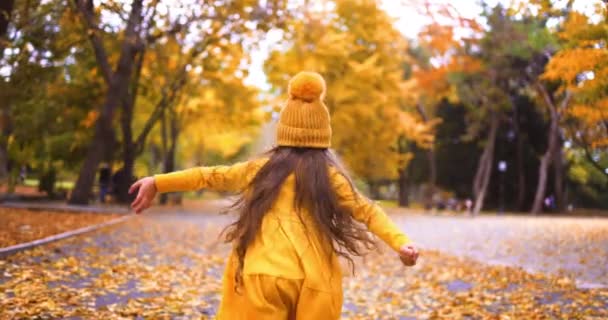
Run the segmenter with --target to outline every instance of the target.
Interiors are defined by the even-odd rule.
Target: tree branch
[[[558,107],[555,103],[547,91],[544,85],[538,81],[535,84],[537,88],[544,100],[552,115],[558,118],[561,116],[561,111],[565,110],[571,99],[572,95],[570,91],[566,89],[565,96]]]
[[[154,34],[148,34],[146,37],[146,43],[148,44],[152,44],[156,42],[158,40],[166,36],[172,36],[178,33],[188,26],[194,21],[203,18],[201,17],[191,16],[186,22],[182,23],[177,23],[173,25],[170,29]]]
[[[574,140],[580,148],[582,148],[584,152],[585,156],[585,157],[594,168],[595,168],[600,172],[607,177],[608,177],[608,173],[599,163],[594,160],[589,149],[589,145],[583,133],[578,136],[581,141]],[[575,135],[570,134],[574,137],[577,135]],[[572,129],[571,127],[571,131],[575,131]]]
[[[132,109],[135,104],[136,99],[139,89],[142,67],[143,69],[143,62],[146,52],[145,48],[140,51],[136,61],[135,62],[133,78],[131,82],[131,90],[127,94],[123,100],[123,105],[124,109]]]
[[[590,164],[605,176],[608,177],[608,173],[606,172],[606,168],[602,168],[599,163],[596,162],[590,152],[587,146],[584,146],[583,149],[586,157]]]
[[[556,108],[554,103],[551,97],[547,91],[543,84],[537,81],[535,84],[536,84],[537,89],[540,93],[543,98],[544,99],[547,106],[550,110],[550,112],[555,112]]]
[[[156,123],[161,117],[167,107],[174,101],[178,91],[184,86],[186,81],[185,77],[184,77],[173,82],[169,89],[164,90],[161,98],[157,104],[151,116],[149,117],[134,144],[135,145],[136,155],[142,152],[146,138]]]
[[[419,101],[416,103],[416,107],[418,112],[422,118],[425,123],[429,120],[428,119],[425,111],[421,101]]]
[[[157,104],[152,114],[145,123],[144,127],[138,136],[135,142],[135,148],[139,154],[142,150],[147,136],[157,122],[161,117],[168,106],[175,101],[178,93],[187,81],[187,66],[191,64],[204,50],[212,41],[212,38],[209,38],[203,42],[199,48],[192,50],[187,61],[180,69],[178,74],[169,86],[163,89],[161,98]]]
[[[113,75],[112,69],[109,63],[108,56],[101,39],[98,34],[100,30],[96,24],[94,14],[94,6],[92,0],[74,0],[77,7],[84,19],[86,30],[94,50],[95,56],[105,81],[108,85],[110,83]]]
[[[140,27],[142,18],[142,4],[143,0],[133,0],[131,7],[132,8],[126,28],[120,55],[116,71],[117,75],[121,73],[121,71],[131,69],[130,65],[133,61],[134,55],[142,49],[141,38],[138,33],[138,27]]]

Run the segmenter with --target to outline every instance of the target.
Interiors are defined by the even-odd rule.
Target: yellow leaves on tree
[[[207,84],[203,86],[199,85],[191,89],[189,97],[181,100],[177,108],[183,128],[184,139],[182,140],[179,157],[199,165],[204,162],[204,153],[212,152],[226,159],[231,159],[241,151],[243,147],[251,143],[260,125],[264,120],[264,114],[259,111],[260,103],[257,99],[258,90],[244,84],[240,78],[228,73],[221,76],[218,72],[215,76],[202,76]]]
[[[475,35],[481,31],[480,26],[473,20],[451,14],[450,5],[440,5],[439,8],[426,7],[426,14],[432,18],[433,22],[425,26],[418,35],[419,54],[414,54],[412,61],[412,79],[415,84],[414,90],[417,94],[416,101],[424,110],[428,119],[435,116],[435,107],[442,99],[457,100],[458,98],[455,90],[449,79],[450,73],[472,73],[481,70],[481,62],[476,58],[463,53],[463,47],[477,42],[477,38],[457,38],[454,29],[459,28]]]
[[[561,85],[560,90],[567,90],[574,94],[575,102],[565,113],[570,126],[567,131],[573,138],[584,146],[594,149],[608,147],[608,129],[606,125],[608,121],[608,49],[605,44],[608,37],[608,26],[606,22],[606,6],[597,5],[594,17],[603,19],[598,22],[592,22],[588,16],[575,11],[571,12],[564,24],[562,31],[558,34],[562,42],[563,48],[555,54],[549,62],[542,77],[546,80],[559,82]]]
[[[91,128],[95,123],[99,115],[98,111],[96,110],[92,110],[88,112],[86,117],[82,120],[81,124],[86,128]]]
[[[176,122],[179,133],[179,142],[176,154],[181,163],[191,165],[204,164],[205,155],[210,152],[226,159],[233,157],[246,145],[250,143],[257,127],[264,120],[259,111],[258,90],[242,83],[247,73],[245,68],[248,57],[240,44],[221,38],[207,44],[202,48],[183,48],[176,39],[170,38],[150,49],[144,61],[140,83],[140,96],[138,100],[141,110],[135,115],[134,126],[138,132],[142,128],[157,104],[162,98],[163,90],[169,90],[176,81],[176,75],[186,71],[185,83],[171,104],[165,108],[165,116]],[[162,145],[161,126],[157,126],[150,138],[156,146]],[[195,50],[204,50],[202,54],[194,54]]]
[[[405,95],[403,88],[407,87],[403,78],[403,67],[407,57],[407,44],[384,11],[380,10],[375,0],[352,1],[338,0],[329,12],[318,12],[316,7],[306,7],[301,18],[294,19],[288,29],[292,31],[288,36],[287,50],[273,51],[265,66],[269,81],[276,89],[283,90],[289,78],[301,70],[312,70],[322,73],[327,83],[327,93],[326,102],[332,115],[333,138],[332,146],[336,148],[352,171],[368,181],[395,178],[407,155],[399,153],[397,143],[400,136],[404,134],[411,140],[429,140],[428,136],[422,139],[426,131],[419,128],[423,124],[404,109]]]

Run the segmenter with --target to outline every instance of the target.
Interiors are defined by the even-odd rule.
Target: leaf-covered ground
[[[42,210],[31,210],[8,208],[0,208],[0,248],[5,247],[38,239],[68,231],[104,222],[118,217],[118,215],[112,214],[104,214],[46,211]]]
[[[586,288],[601,287],[608,287],[608,218],[505,216],[456,217],[413,215],[396,215],[395,220],[402,225],[411,237],[424,247],[435,249],[458,256],[466,256],[491,264],[503,264],[522,267],[527,271],[569,276],[576,280],[577,286]]]
[[[46,318],[93,318],[97,319],[140,318],[170,318],[185,319],[212,318],[219,303],[220,278],[228,247],[217,242],[217,233],[228,220],[227,216],[156,213],[132,219],[123,224],[21,253],[0,261],[0,313],[5,319]],[[608,317],[608,289],[578,289],[571,277],[527,273],[519,268],[483,264],[470,259],[425,249],[417,267],[406,269],[399,264],[395,254],[386,249],[372,254],[358,261],[357,275],[345,279],[345,300],[343,314],[345,319],[565,319],[602,319]],[[424,234],[420,241],[427,248],[432,247],[432,234],[436,235],[436,247],[444,240],[439,234],[450,233],[453,226],[467,227],[467,220],[444,220],[436,217],[395,217],[413,237]],[[519,220],[503,219],[504,229]],[[547,238],[565,236],[546,233]],[[553,227],[551,221],[546,221],[548,231]],[[466,244],[468,235],[462,234],[465,239],[459,240]],[[472,233],[471,240],[478,240]]]

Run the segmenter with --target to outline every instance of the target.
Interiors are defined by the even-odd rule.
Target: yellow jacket
[[[327,298],[332,300],[332,314],[339,316],[342,303],[342,275],[340,265],[336,254],[327,250],[328,245],[321,242],[316,230],[311,230],[312,221],[308,214],[303,214],[303,223],[293,209],[295,179],[292,173],[284,183],[273,207],[264,217],[260,232],[247,250],[244,266],[243,275],[266,275],[288,279],[303,280],[303,287],[312,290],[318,294],[327,294]],[[268,159],[263,158],[226,166],[201,167],[155,176],[155,182],[158,193],[206,189],[236,192],[243,191]],[[356,220],[366,225],[369,230],[396,251],[410,241],[387,216],[382,209],[352,190],[345,177],[334,169],[330,167],[330,178],[341,204],[350,206]],[[237,263],[233,253],[229,260],[224,277],[224,282],[232,282],[234,267],[229,264]]]

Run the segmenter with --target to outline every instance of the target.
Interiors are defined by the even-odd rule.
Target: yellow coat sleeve
[[[187,191],[192,191],[202,189],[208,189],[218,191],[222,191],[239,192],[246,188],[253,177],[259,168],[262,161],[257,160],[242,162],[229,166],[223,165],[217,166],[199,167],[163,174],[159,174],[154,176],[156,188],[159,193]]]
[[[340,204],[351,208],[353,216],[356,220],[366,225],[369,231],[370,231],[390,246],[393,250],[398,251],[404,245],[412,241],[395,225],[395,224],[387,215],[384,210],[361,194],[353,186],[352,188],[347,179],[342,174],[335,171],[332,175],[332,182],[336,191]]]

